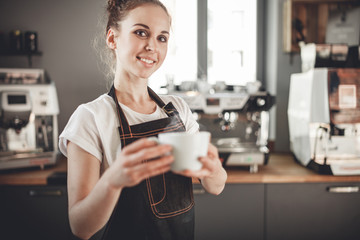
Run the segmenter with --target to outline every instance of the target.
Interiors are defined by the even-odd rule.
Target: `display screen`
[[[220,99],[218,98],[209,98],[207,99],[206,100],[207,106],[219,106],[220,104]]]
[[[24,95],[8,95],[8,104],[26,104],[26,96]]]

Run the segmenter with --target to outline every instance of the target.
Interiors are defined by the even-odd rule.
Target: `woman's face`
[[[146,78],[150,77],[162,64],[165,58],[167,51],[170,27],[170,19],[166,12],[161,7],[151,4],[144,4],[130,11],[125,19],[120,24],[120,28],[115,39],[116,45],[117,70],[120,70],[123,74],[127,74],[131,77]]]

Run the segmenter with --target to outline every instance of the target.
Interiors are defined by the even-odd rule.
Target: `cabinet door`
[[[52,240],[64,240],[71,239],[70,229],[68,220],[68,216],[66,186],[0,186],[0,239],[15,240],[21,239]]]
[[[266,185],[266,230],[267,240],[280,240],[282,239],[301,240],[305,239],[348,240],[360,239],[360,195],[359,191],[360,183],[310,183],[288,184],[272,184]]]
[[[213,240],[224,239],[229,240],[236,239],[259,240],[263,239],[264,225],[264,184],[227,184],[224,190],[218,197],[204,192],[199,184],[194,186],[195,206],[195,240],[203,240],[201,239]]]

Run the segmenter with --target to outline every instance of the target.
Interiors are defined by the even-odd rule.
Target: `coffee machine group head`
[[[1,103],[0,110],[1,108],[0,117],[0,126],[5,129],[10,129],[10,128],[14,129],[18,133],[20,133],[21,129],[27,125],[29,121],[30,116],[32,109],[32,105],[30,99],[30,95],[28,91],[2,91],[0,94],[0,105]]]

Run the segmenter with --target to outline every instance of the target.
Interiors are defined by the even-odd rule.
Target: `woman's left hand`
[[[195,170],[174,171],[176,173],[184,176],[198,178],[202,179],[202,178],[210,176],[215,174],[222,169],[223,169],[221,161],[220,161],[217,149],[213,144],[209,143],[208,152],[207,156],[203,157],[199,157],[199,159],[198,159],[202,164],[202,168],[199,170],[193,171]]]

